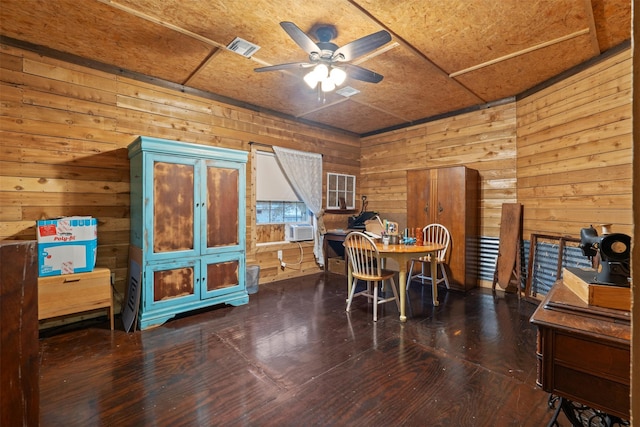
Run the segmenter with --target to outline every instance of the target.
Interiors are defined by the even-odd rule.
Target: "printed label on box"
[[[72,242],[93,240],[97,238],[97,219],[89,217],[64,217],[64,218],[44,220],[37,221],[37,225],[38,243],[68,242]]]
[[[56,227],[54,224],[50,224],[46,225],[43,225],[38,227],[38,231],[40,236],[45,237],[54,236],[57,234]]]

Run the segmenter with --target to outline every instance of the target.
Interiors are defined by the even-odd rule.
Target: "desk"
[[[427,243],[423,246],[407,245],[389,245],[385,247],[382,243],[376,242],[376,246],[381,256],[381,257],[394,259],[399,264],[399,286],[400,308],[400,322],[406,322],[405,306],[406,304],[406,290],[405,292],[406,282],[407,264],[412,259],[431,254],[435,257],[437,251],[443,249],[443,245]],[[432,279],[432,296],[434,306],[439,306],[436,281]],[[437,263],[431,263],[431,278],[437,278]],[[350,287],[352,282],[351,268],[349,264],[348,271],[348,290],[350,293]]]
[[[325,263],[324,268],[325,274],[328,270],[329,262],[329,258],[339,258],[345,261],[345,252],[343,247],[343,243],[346,237],[346,235],[353,231],[361,231],[363,230],[340,229],[338,230],[330,230],[324,234],[323,241],[323,251]],[[347,269],[345,265],[344,275],[347,275]]]
[[[537,383],[545,391],[561,398],[555,416],[562,409],[571,421],[572,416],[571,402],[578,402],[615,417],[628,420],[630,404],[630,344],[631,332],[629,312],[592,306],[585,303],[559,280],[531,317],[531,322],[538,327],[537,351],[538,365],[538,374]]]

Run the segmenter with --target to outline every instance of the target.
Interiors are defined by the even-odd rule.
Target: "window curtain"
[[[273,150],[280,165],[294,190],[300,198],[313,213],[314,245],[314,255],[318,264],[324,267],[323,242],[323,237],[324,229],[322,205],[322,155],[315,153],[311,153],[274,146]]]

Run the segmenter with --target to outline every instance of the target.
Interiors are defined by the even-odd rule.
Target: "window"
[[[338,209],[355,209],[355,187],[356,177],[353,175],[349,175],[333,173],[327,173],[327,187],[326,206],[327,210]]]
[[[277,161],[274,154],[261,151],[256,151],[256,224],[306,223],[311,221],[311,214],[305,203],[300,200],[293,190]]]
[[[279,223],[288,223],[309,222],[309,213],[306,205],[302,202],[265,201],[256,201],[256,224]]]

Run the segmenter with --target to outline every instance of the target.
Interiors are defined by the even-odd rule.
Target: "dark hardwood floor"
[[[350,314],[345,313],[346,283],[345,276],[318,274],[301,279],[287,280],[261,286],[258,293],[250,296],[250,304],[239,307],[222,306],[189,314],[150,330],[127,333],[122,330],[110,331],[106,321],[41,332],[40,415],[41,426],[341,426],[545,426],[554,412],[547,405],[547,394],[535,386],[536,371],[535,352],[536,330],[528,321],[536,306],[512,295],[477,288],[464,294],[440,288],[440,307],[431,306],[430,288],[413,283],[409,293],[409,320],[401,325],[394,303],[384,305],[377,323],[373,323],[371,309],[363,297],[355,300]]]

